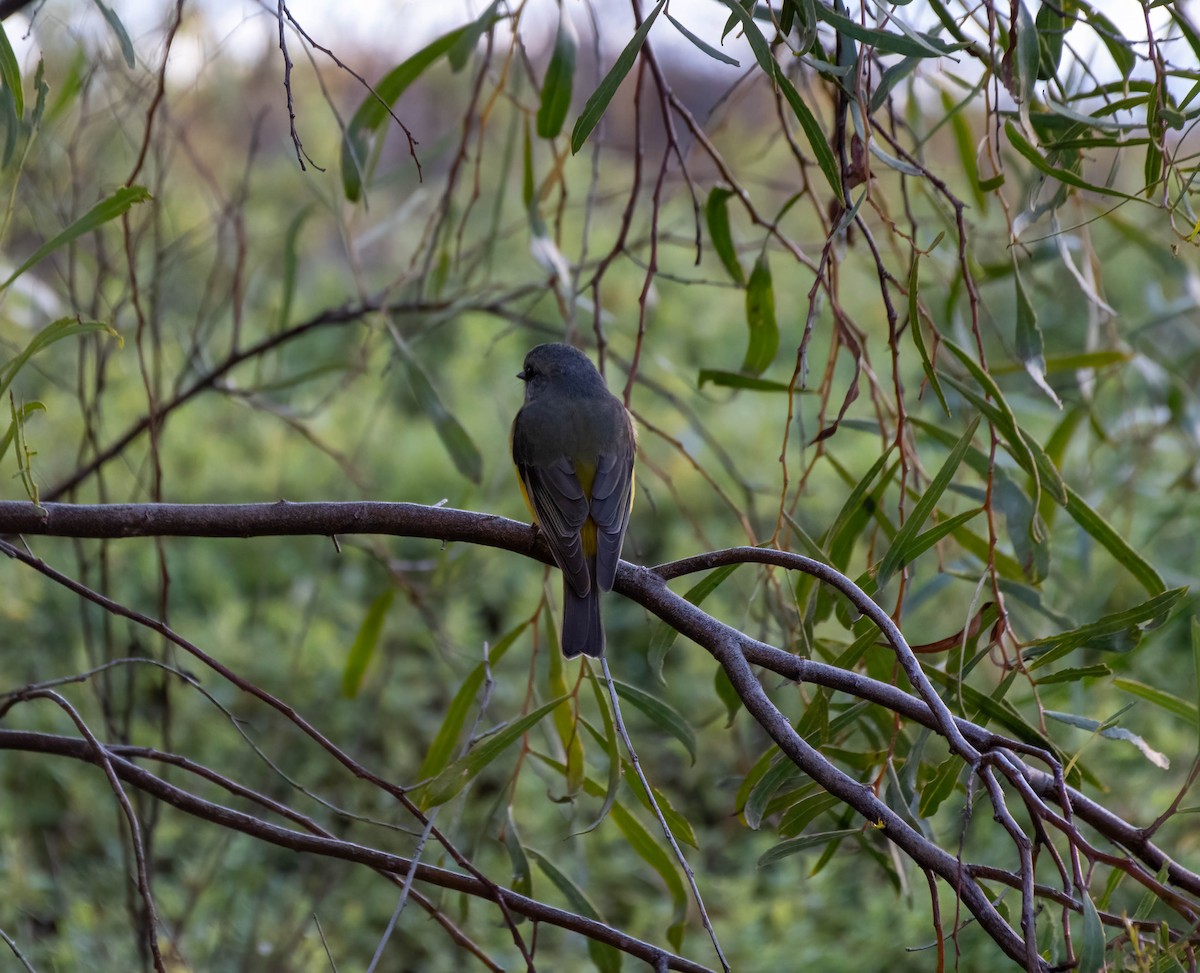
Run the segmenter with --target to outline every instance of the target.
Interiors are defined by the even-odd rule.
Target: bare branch
[[[188,814],[289,850],[339,859],[403,877],[415,866],[409,859],[352,842],[292,830],[206,800],[155,775],[106,747],[101,758],[89,741],[43,733],[0,729],[0,750],[18,750],[62,756],[91,763],[106,761],[121,780]],[[667,952],[598,921],[557,908],[467,874],[419,863],[415,867],[416,880],[427,884],[502,903],[506,909],[530,919],[561,927],[606,944],[652,964],[666,963],[666,968],[691,973],[712,973],[707,967]]]

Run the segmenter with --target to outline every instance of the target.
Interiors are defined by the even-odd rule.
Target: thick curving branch
[[[789,553],[758,548],[740,548],[703,555],[650,569],[622,563],[615,588],[709,651],[726,672],[748,710],[794,764],[859,813],[928,872],[942,877],[1007,955],[1028,969],[1048,969],[1031,940],[1032,926],[1028,921],[1035,898],[1047,898],[1035,884],[1028,846],[1022,853],[1021,873],[1007,873],[1006,883],[1023,890],[1021,933],[1000,915],[979,882],[995,881],[995,869],[965,862],[927,839],[865,785],[840,770],[803,740],[767,695],[751,666],[761,666],[786,678],[840,690],[885,707],[942,734],[983,781],[996,817],[1019,845],[1047,846],[1058,861],[1049,832],[1063,836],[1073,857],[1078,851],[1094,863],[1123,870],[1193,925],[1199,912],[1200,877],[1174,862],[1140,830],[1064,783],[1060,764],[1049,751],[998,735],[950,713],[931,687],[919,697],[854,672],[800,658],[749,637],[693,606],[668,588],[665,580],[728,563],[765,563],[812,574],[841,591],[876,624],[903,662],[911,650],[890,618],[853,583],[827,565]],[[402,503],[280,503],[224,505],[139,504],[86,506],[0,502],[0,533],[115,538],[142,536],[234,537],[368,533],[468,542],[501,548],[548,563],[552,560],[539,535],[524,524],[492,515]],[[1080,911],[1086,889],[1062,867],[1063,886],[1049,899],[1067,908]],[[1005,806],[1001,778],[1019,795],[1034,825],[1030,840]],[[1077,829],[1076,817],[1125,850],[1125,857],[1094,847]],[[47,573],[45,565],[5,542],[0,549]]]

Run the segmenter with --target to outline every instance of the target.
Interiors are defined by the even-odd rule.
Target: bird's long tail
[[[585,596],[579,596],[564,578],[564,606],[561,645],[564,657],[571,658],[581,654],[596,658],[602,657],[605,646],[605,638],[600,610],[600,591],[594,582]]]

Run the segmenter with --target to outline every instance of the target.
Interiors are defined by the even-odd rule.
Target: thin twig
[[[250,682],[163,623],[94,591],[59,571],[40,559],[0,539],[0,552],[18,560],[83,598],[96,604],[111,614],[128,619],[164,637],[208,666],[241,690],[258,699],[285,717],[354,775],[371,783],[395,799],[410,815],[423,824],[427,824],[427,818],[407,794],[405,789],[376,774],[351,757],[291,706],[272,694]],[[495,892],[493,899],[498,907],[517,947],[530,963],[528,950],[498,886],[489,879],[443,834],[434,827],[432,834],[458,865]]]
[[[9,947],[17,959],[29,973],[38,973],[19,948],[14,940],[2,929],[0,929],[0,937]]]
[[[415,868],[418,881],[492,901],[502,897],[506,909],[533,920],[557,926],[605,943],[654,966],[666,957],[666,968],[691,973],[713,973],[708,967],[662,949],[594,919],[564,910],[464,873],[420,863],[358,843],[288,829],[225,806],[210,802],[153,774],[137,764],[114,754],[110,747],[105,753],[113,770],[122,780],[190,815],[295,852],[318,855],[363,865],[379,871],[403,875]],[[0,729],[0,750],[18,750],[56,755],[92,763],[101,761],[90,741],[29,731]]]
[[[606,657],[601,656],[600,663],[605,679],[614,713],[615,724],[627,750],[634,770],[643,787],[649,803],[658,820],[663,832],[687,878],[702,921],[724,970],[729,973],[731,969],[725,956],[704,904],[693,870],[687,861],[654,795],[653,790],[643,771],[635,748],[622,718],[618,696]]]

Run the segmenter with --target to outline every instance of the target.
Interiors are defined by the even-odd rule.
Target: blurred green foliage
[[[788,91],[680,58],[668,65],[689,116],[658,95],[643,51],[622,87],[604,73],[634,29],[606,25],[615,50],[588,61],[589,36],[537,52],[534,12],[493,5],[460,50],[448,41],[417,63],[324,43],[369,79],[388,76],[395,117],[289,30],[297,127],[313,166],[292,151],[273,23],[255,57],[233,56],[201,10],[184,17],[161,103],[153,101],[167,30],[123,36],[82,3],[37,18],[20,63],[0,58],[6,103],[4,278],[70,226],[83,227],[3,289],[0,362],[11,363],[51,321],[101,322],[106,330],[67,335],[14,371],[4,497],[100,502],[230,502],[375,499],[451,505],[525,519],[506,446],[524,350],[542,340],[604,336],[609,385],[620,392],[637,361],[629,402],[640,424],[638,495],[624,557],[647,565],[727,546],[765,543],[823,557],[871,589],[915,645],[952,639],[985,604],[1004,597],[1006,625],[927,656],[956,712],[979,720],[957,680],[986,696],[1003,688],[1015,719],[1053,742],[1109,808],[1143,824],[1169,806],[1195,753],[1195,725],[1078,668],[1099,665],[1194,704],[1193,597],[1105,645],[1092,638],[1049,667],[1062,681],[1010,676],[1022,646],[1135,607],[1155,594],[1130,566],[1139,557],[1172,589],[1194,582],[1200,367],[1191,131],[1155,129],[1154,117],[1194,115],[1170,58],[1187,61],[1189,21],[1163,13],[1164,74],[1110,94],[1052,39],[1021,54],[956,10],[951,19],[987,53],[930,54],[904,32],[844,25],[833,8],[788,2],[777,8],[803,69],[780,76],[813,117],[795,119]],[[30,538],[35,554],[114,599],[158,618],[307,717],[349,754],[399,785],[413,786],[461,682],[506,633],[532,618],[497,665],[479,731],[497,729],[575,686],[551,654],[557,580],[540,565],[492,548],[415,539],[345,537],[94,541]],[[755,830],[738,817],[772,746],[744,712],[730,716],[711,657],[680,637],[660,664],[647,653],[659,621],[615,595],[603,607],[615,676],[654,695],[694,731],[696,757],[638,706],[622,707],[650,780],[696,833],[689,855],[723,946],[736,969],[934,970],[931,910],[924,876],[869,831],[759,867],[812,782],[780,774]],[[415,825],[392,799],[349,774],[287,722],[155,636],[7,561],[0,590],[4,692],[123,659],[156,660],[195,676],[209,697],[151,664],[122,664],[60,690],[101,738],[181,753],[315,817],[341,837],[411,855]],[[150,849],[161,936],[172,969],[321,970],[366,968],[399,894],[369,870],[280,850],[190,819],[131,791]],[[126,825],[101,771],[52,757],[0,751],[0,926],[38,969],[133,969],[147,963]],[[665,945],[675,902],[611,815],[590,832],[603,800],[554,769],[581,740],[587,777],[606,787],[607,753],[579,722],[576,742],[545,719],[439,810],[438,825],[497,883],[510,883],[507,827],[576,883],[610,924]],[[839,766],[913,814],[946,757],[945,744],[878,707],[766,677],[767,692]],[[809,578],[743,566],[711,592],[703,609],[758,639],[831,662],[866,631]],[[980,387],[947,349],[949,340],[980,362],[1016,423],[1122,546],[1104,548],[985,419],[948,471],[922,530],[979,509],[876,591],[874,575],[956,442],[979,413]],[[920,827],[969,860],[1014,868],[1011,848],[987,821],[964,826],[965,774]],[[410,903],[384,954],[387,969],[453,971],[473,962]],[[507,969],[521,963],[491,904],[426,888],[434,902]],[[612,99],[590,141],[571,154],[560,113],[565,76],[540,100],[544,66],[575,71],[570,126],[591,91]],[[1165,773],[1130,746],[1045,718],[1053,710],[1103,721],[1132,701],[1119,724],[1172,758]],[[392,596],[354,695],[342,692],[348,654],[372,605]],[[2,726],[77,735],[63,711],[43,699],[13,704]],[[577,937],[540,925],[537,965],[570,970],[584,961]],[[995,969],[1007,960],[970,924],[957,937],[961,969]],[[57,489],[164,402],[169,414],[65,491]],[[1197,833],[1178,817],[1159,836],[1178,860],[1195,859]],[[807,824],[807,834],[863,827],[853,812],[833,804]],[[868,645],[856,667],[895,681],[892,653]],[[714,965],[693,906],[681,952]],[[878,104],[863,98],[867,82],[917,56]],[[661,844],[654,820],[627,782],[617,800]],[[752,18],[740,12],[743,68],[762,56]],[[218,802],[250,806],[180,771],[157,769]],[[846,139],[827,159],[811,140],[834,119]],[[532,896],[568,907],[544,871],[532,868]],[[577,711],[603,738],[603,715],[585,687]],[[1047,950],[1061,957],[1056,912],[1038,917]],[[871,104],[874,156],[851,141]],[[1107,908],[1134,911],[1141,890],[1121,885]],[[116,199],[127,211],[80,225],[98,202]],[[912,334],[918,328],[949,415],[941,407]],[[1130,71],[1111,31],[1103,36],[1112,69]],[[947,937],[957,910],[944,887],[939,905]],[[420,178],[397,120],[415,133]],[[1143,159],[1149,130],[1169,151]],[[726,170],[687,126],[698,121]],[[119,195],[128,183],[149,191],[140,203]],[[998,110],[1033,150],[1003,134]],[[951,199],[967,201],[961,240]],[[833,199],[829,165],[850,194]],[[1075,3],[1084,26],[1107,20]],[[433,844],[423,860],[450,864]]]

